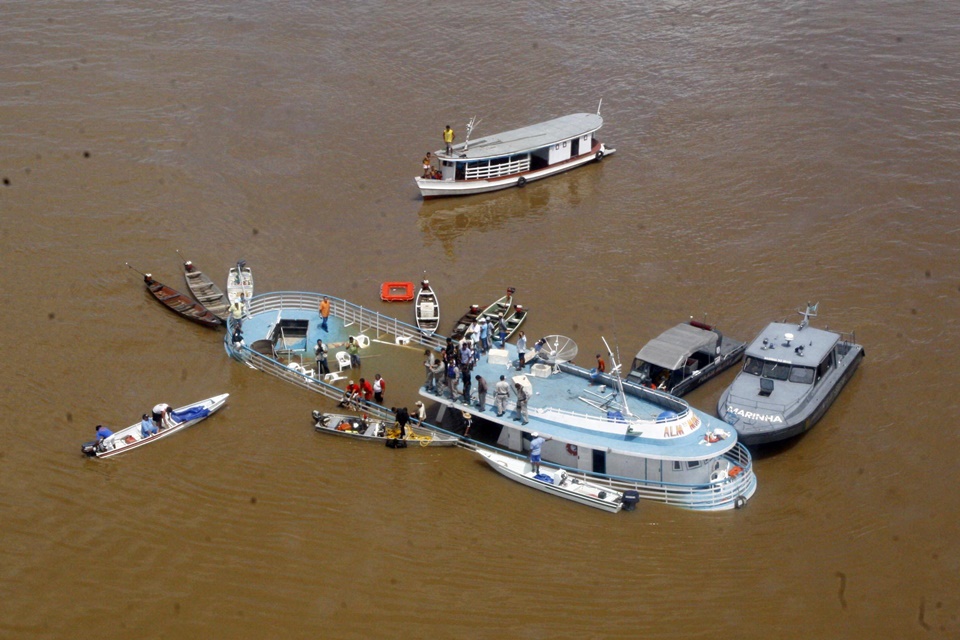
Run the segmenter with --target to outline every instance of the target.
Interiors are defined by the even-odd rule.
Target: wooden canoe
[[[229,312],[229,304],[223,291],[214,283],[210,277],[196,267],[191,261],[187,260],[183,264],[185,279],[188,287],[196,300],[221,320],[226,320]]]
[[[169,309],[182,317],[202,325],[212,328],[220,327],[224,322],[201,304],[182,293],[153,279],[151,274],[144,274],[144,281],[147,287],[157,300]]]
[[[488,323],[494,323],[489,326],[494,327],[500,313],[506,314],[511,309],[515,288],[511,287],[507,289],[507,294],[494,302],[481,311],[477,305],[472,305],[468,311],[458,321],[455,325],[450,337],[455,340],[462,339],[467,329],[473,321],[478,321],[482,317],[486,318]]]

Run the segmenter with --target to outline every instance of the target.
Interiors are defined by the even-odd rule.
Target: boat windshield
[[[792,382],[806,384],[811,384],[814,382],[815,374],[815,368],[811,367],[793,366],[789,376],[789,381]]]
[[[787,380],[791,369],[790,365],[785,363],[773,361],[764,361],[763,364],[762,376],[776,380]]]
[[[757,358],[748,356],[744,365],[743,370],[746,373],[753,375],[759,375],[762,373],[763,365],[763,361]]]

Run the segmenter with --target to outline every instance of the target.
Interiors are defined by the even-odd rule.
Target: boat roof
[[[771,360],[805,366],[817,366],[833,348],[841,336],[838,333],[806,326],[801,329],[796,323],[778,323],[769,324],[754,340],[749,346],[746,352],[746,356],[767,360]],[[788,342],[786,334],[790,334],[794,337]],[[802,346],[802,355],[797,350]]]
[[[463,142],[454,146],[454,156],[458,159],[472,160],[510,155],[532,151],[562,141],[588,134],[601,128],[603,121],[599,114],[591,113],[578,113],[560,117],[540,123],[501,133],[491,134],[469,142],[465,151]],[[446,159],[451,158],[444,150],[437,150],[436,156]]]
[[[716,332],[703,329],[693,326],[688,323],[681,323],[664,332],[646,344],[638,353],[636,358],[654,365],[672,370],[678,370],[694,352],[704,350],[715,351],[719,337]]]

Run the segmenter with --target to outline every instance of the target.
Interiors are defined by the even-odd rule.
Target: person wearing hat
[[[411,425],[420,426],[425,421],[426,415],[424,404],[419,400],[415,402],[415,408],[414,413],[411,417]]]
[[[530,460],[534,475],[539,474],[540,467],[542,447],[546,439],[551,439],[549,438],[545,438],[535,431],[531,433],[530,450]]]
[[[503,416],[505,412],[507,402],[509,395],[509,385],[505,380],[505,376],[501,375],[499,380],[495,386],[495,392],[494,405],[498,416]]]
[[[470,430],[472,426],[472,416],[468,411],[463,411],[462,416],[464,423],[464,430],[463,437],[468,439]]]
[[[348,408],[359,408],[360,400],[360,387],[351,379],[345,389],[342,397],[338,405],[339,407]]]
[[[141,427],[141,438],[147,438],[159,431],[153,422],[149,414],[145,413],[142,414]]]
[[[515,393],[517,397],[516,406],[516,411],[517,415],[514,417],[514,421],[520,421],[523,426],[529,423],[528,416],[527,405],[529,398],[527,390],[518,382],[514,384]]]
[[[489,349],[489,338],[490,336],[489,327],[486,317],[481,316],[479,320],[478,325],[478,334],[480,345],[480,353],[486,353]]]

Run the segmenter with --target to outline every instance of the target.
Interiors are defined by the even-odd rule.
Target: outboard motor
[[[640,499],[639,492],[635,490],[625,490],[623,494],[622,502],[624,511],[633,511]]]
[[[315,422],[315,426],[326,426],[329,424],[330,416],[324,414],[318,410],[312,410],[312,416]]]
[[[81,448],[83,454],[89,457],[92,457],[96,455],[97,448],[98,444],[96,441],[90,441],[83,444]]]

